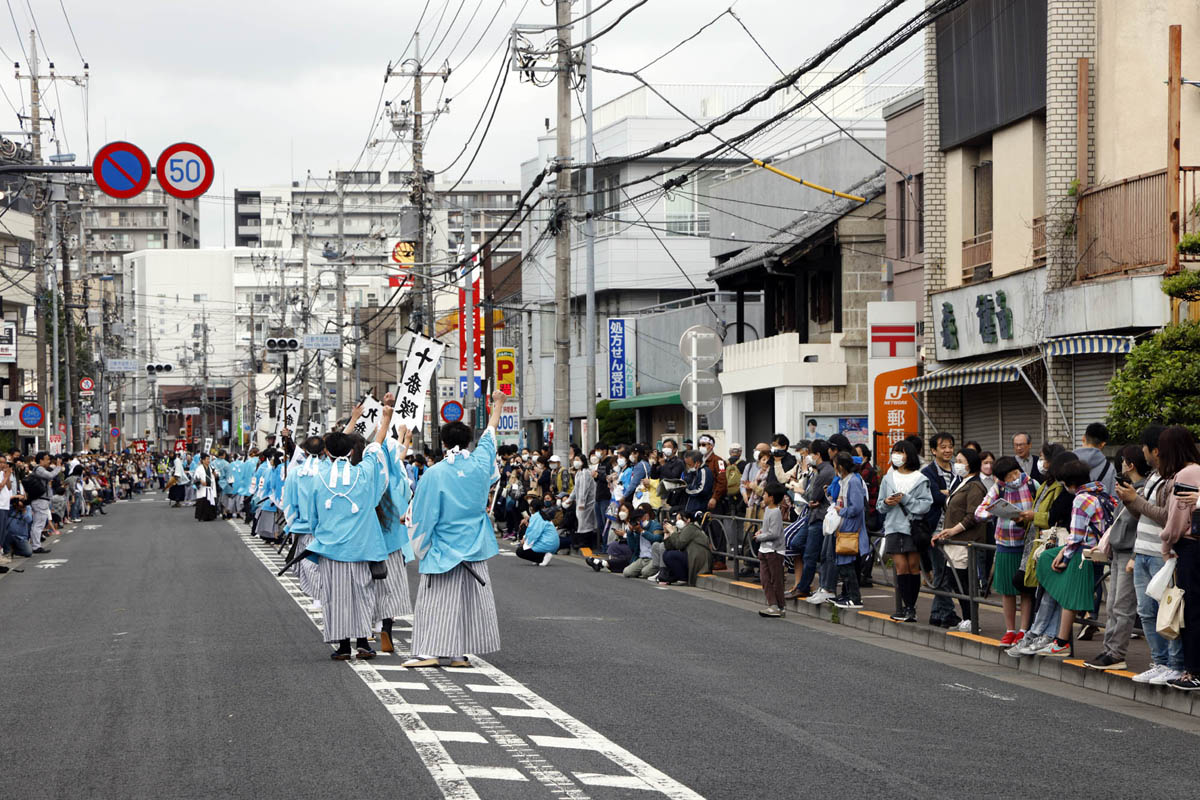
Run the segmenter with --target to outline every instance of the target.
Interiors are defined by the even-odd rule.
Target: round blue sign
[[[114,426],[110,431],[110,435],[115,438],[120,437],[120,429]]]
[[[44,417],[43,409],[36,403],[27,403],[20,409],[19,416],[22,423],[25,427],[32,428],[41,427]]]
[[[464,412],[462,404],[457,401],[450,400],[444,403],[441,408],[440,414],[444,422],[448,423],[461,421],[463,417]]]

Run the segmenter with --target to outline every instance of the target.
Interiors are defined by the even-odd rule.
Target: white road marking
[[[471,766],[459,766],[465,777],[479,779],[492,779],[514,781],[528,781],[528,778],[515,768],[503,767]]]
[[[610,775],[591,773],[583,773],[577,772],[573,774],[577,780],[586,785],[632,789],[653,790],[654,788],[635,776]]]
[[[59,565],[67,563],[68,559],[49,559],[38,562],[35,566],[40,569],[56,569]]]
[[[523,781],[535,780],[548,788],[553,796],[573,800],[590,800],[581,785],[656,791],[676,800],[700,800],[701,796],[582,723],[478,656],[471,656],[474,668],[445,668],[418,673],[430,684],[390,679],[384,675],[404,668],[397,662],[409,656],[406,639],[397,630],[393,636],[398,648],[394,658],[385,654],[373,661],[354,660],[347,662],[396,720],[446,800],[470,800],[480,797],[469,781],[476,779]],[[498,744],[521,768],[455,764],[443,745],[443,741],[480,742]],[[559,751],[586,750],[603,755],[627,775],[586,772],[564,772],[548,762],[537,746]],[[508,728],[504,719],[548,719],[569,735],[563,736],[526,735],[533,745]],[[478,727],[479,731],[450,732],[434,730],[421,719],[422,714],[460,713]],[[284,563],[272,546],[252,539],[244,540],[256,557],[275,575]],[[318,628],[322,625],[321,615],[304,595],[293,590],[292,579],[276,577],[278,581]],[[439,691],[450,704],[415,704],[405,701],[398,692],[417,689]],[[473,693],[509,695],[525,706],[480,706]],[[450,677],[456,673],[472,673],[493,683],[456,684]],[[236,531],[245,532],[247,526],[230,520]]]
[[[83,530],[96,530],[104,526],[101,524],[89,524],[83,526]]]
[[[942,686],[955,691],[972,692],[980,694],[991,699],[1003,701],[1015,701],[1015,696],[1001,695],[988,690],[971,687],[960,683],[943,683]]]

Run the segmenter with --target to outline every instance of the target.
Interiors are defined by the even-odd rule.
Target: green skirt
[[[1001,595],[1017,595],[1021,594],[1014,582],[1014,578],[1018,573],[1022,554],[1018,552],[1009,552],[997,551],[994,560],[992,590]]]
[[[1093,611],[1095,607],[1093,562],[1083,559],[1082,548],[1078,549],[1068,563],[1065,571],[1055,572],[1052,568],[1053,562],[1063,548],[1058,547],[1045,550],[1037,562],[1037,574],[1039,583],[1063,608],[1074,611]]]

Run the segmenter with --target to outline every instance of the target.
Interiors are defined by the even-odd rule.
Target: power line
[[[64,0],[59,0],[59,4],[61,9],[77,53],[81,61],[85,60],[82,53],[75,35],[72,24],[64,4]]]

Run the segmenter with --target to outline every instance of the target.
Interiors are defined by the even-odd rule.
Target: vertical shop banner
[[[496,347],[494,371],[496,387],[506,395],[511,396],[515,394],[517,382],[517,348],[505,347]]]
[[[609,318],[607,324],[607,337],[608,368],[607,372],[608,396],[610,400],[624,399],[633,396],[635,392],[634,369],[634,361],[636,353],[635,322],[629,318]]]
[[[391,429],[394,436],[402,424],[410,430],[420,430],[425,417],[424,412],[426,394],[429,388],[432,375],[442,356],[444,347],[440,342],[418,334],[414,334],[409,356],[405,366],[402,380],[398,384]]]
[[[886,469],[889,464],[891,446],[906,436],[920,432],[920,419],[915,397],[905,389],[903,382],[917,376],[917,341],[916,304],[910,301],[868,302],[867,321],[869,337],[868,372],[868,402],[871,448],[879,468]]]
[[[481,309],[479,302],[481,298],[480,281],[476,279],[473,284],[473,294],[476,302],[473,308],[473,341],[474,363],[473,369],[478,373],[481,369],[481,353],[480,349],[482,321]],[[468,369],[467,360],[468,349],[466,339],[465,321],[466,311],[466,290],[459,288],[458,293],[458,326],[459,348],[459,369],[464,372]]]

